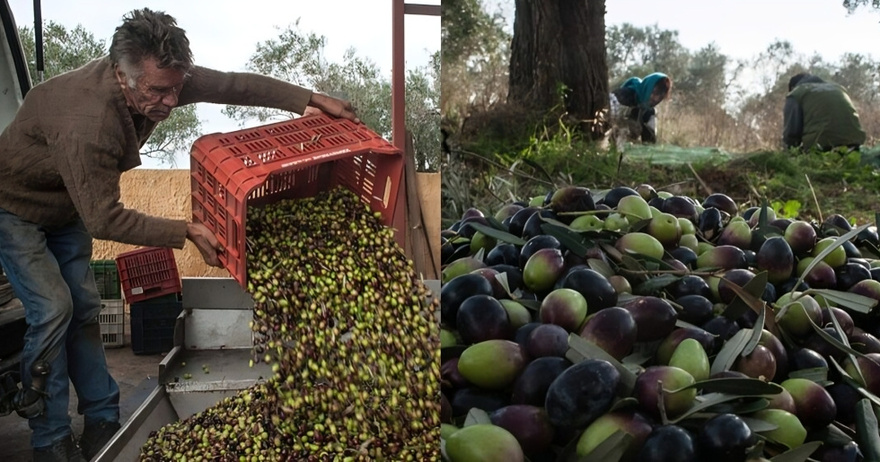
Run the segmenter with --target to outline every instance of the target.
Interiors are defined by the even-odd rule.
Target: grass
[[[584,186],[597,191],[621,185],[635,187],[645,182],[658,190],[689,196],[700,201],[710,193],[724,193],[734,199],[741,211],[760,204],[764,199],[776,208],[779,216],[817,221],[834,213],[841,214],[853,223],[875,222],[875,212],[880,212],[877,199],[880,192],[880,147],[865,149],[860,153],[773,151],[762,151],[740,154],[709,147],[684,148],[667,144],[627,146],[622,155],[614,149],[601,149],[593,143],[578,139],[563,130],[552,136],[532,137],[524,148],[522,138],[513,145],[505,145],[503,140],[483,140],[469,149],[455,150],[443,167],[443,227],[449,227],[468,208],[474,207],[490,215],[507,203],[543,196],[561,186],[570,185]]]

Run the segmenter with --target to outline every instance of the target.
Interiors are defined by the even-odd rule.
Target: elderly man
[[[349,103],[258,74],[222,72],[194,65],[186,32],[177,26],[175,19],[165,13],[142,9],[126,14],[112,39],[108,55],[32,88],[15,118],[0,137],[0,261],[24,306],[28,327],[22,357],[22,390],[16,398],[18,413],[30,420],[34,461],[78,461],[95,456],[119,428],[119,388],[107,369],[99,327],[100,298],[90,267],[93,237],[136,245],[181,248],[190,239],[209,265],[219,266],[217,253],[222,251],[217,239],[203,224],[150,216],[125,207],[120,201],[120,173],[140,165],[139,150],[156,126],[177,106],[201,102],[271,107],[299,113],[318,110],[358,122]],[[84,431],[78,445],[73,437],[68,413],[69,382],[76,388],[79,412],[84,415]]]

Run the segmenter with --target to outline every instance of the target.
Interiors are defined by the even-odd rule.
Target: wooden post
[[[416,271],[421,274],[423,279],[439,279],[439,256],[434,256],[429,243],[429,233],[440,231],[428,229],[425,222],[418,192],[413,141],[411,134],[408,130],[406,134],[405,167],[405,181],[407,212],[407,239],[406,252],[414,264]]]

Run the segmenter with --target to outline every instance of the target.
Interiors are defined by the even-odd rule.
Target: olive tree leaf
[[[765,432],[774,430],[778,428],[778,425],[773,424],[764,420],[753,417],[745,416],[739,416],[754,433]]]
[[[499,230],[508,231],[508,228],[501,222],[491,215],[485,215],[484,217],[491,227],[492,227]]]
[[[647,280],[639,284],[633,289],[636,293],[643,294],[652,294],[672,284],[681,279],[682,277],[671,274],[661,274],[661,275],[647,279]]]
[[[742,287],[730,281],[725,280],[725,286],[734,291],[736,297],[726,308],[722,314],[729,319],[737,319],[750,309],[759,314],[763,310],[764,302],[760,298],[766,288],[768,280],[768,275],[766,270],[758,273],[747,283]]]
[[[607,278],[616,273],[612,267],[607,263],[600,259],[592,258],[588,258],[587,263],[588,267],[601,274]]]
[[[732,401],[720,404],[708,409],[709,412],[718,413],[730,413],[738,415],[747,415],[767,408],[769,404],[769,400],[766,398],[757,398],[753,399],[748,399]]]
[[[617,369],[620,374],[620,378],[623,394],[629,395],[634,388],[637,375],[600,347],[580,336],[572,333],[568,338],[569,349],[566,353],[566,358],[574,364],[581,362],[587,359],[600,359],[608,362]]]
[[[752,328],[751,327],[752,332],[748,342],[743,349],[741,355],[744,357],[750,354],[758,345],[762,335],[766,312],[763,308],[758,312],[758,316]]]
[[[808,289],[803,293],[811,295],[815,294],[820,295],[827,300],[835,303],[843,307],[851,309],[854,311],[865,314],[870,313],[871,309],[877,305],[878,301],[869,297],[854,293],[828,289]]]
[[[834,240],[831,245],[822,250],[807,266],[801,274],[794,286],[793,286],[792,291],[803,283],[805,278],[815,266],[819,264],[826,256],[862,231],[870,226],[870,224],[865,224],[855,228]]]
[[[822,441],[811,441],[795,448],[789,450],[771,458],[771,462],[803,462],[807,461],[812,453],[822,445]]]
[[[471,408],[468,413],[464,422],[463,427],[479,424],[491,424],[491,420],[487,412],[481,409],[477,408]]]
[[[633,436],[621,430],[617,430],[596,447],[596,448],[587,455],[574,459],[578,462],[603,462],[620,460],[628,449],[633,440]]]
[[[532,311],[539,311],[541,306],[541,302],[536,300],[526,299],[519,298],[514,300],[519,303],[528,309]]]
[[[722,393],[713,392],[697,396],[695,404],[689,409],[674,419],[669,419],[668,422],[674,424],[691,417],[691,416],[695,414],[723,403],[742,399],[747,395]],[[763,395],[757,395],[752,397],[764,398]]]
[[[524,245],[526,241],[505,231],[488,226],[481,223],[471,222],[468,224],[478,231],[497,240],[520,246]]]
[[[692,388],[700,389],[704,392],[721,393],[742,396],[759,396],[777,394],[782,392],[782,387],[777,384],[753,378],[716,378],[696,382],[693,384],[674,390],[670,392],[677,392]]]
[[[820,384],[827,382],[828,371],[829,367],[816,367],[812,368],[806,368],[789,372],[789,378],[804,378]]]
[[[541,225],[541,229],[547,234],[554,237],[563,245],[570,250],[576,255],[580,257],[584,257],[588,250],[587,246],[583,244],[583,237],[560,222],[555,223],[549,222]],[[549,219],[541,218],[545,221]]]
[[[862,382],[851,376],[833,357],[829,357],[832,364],[838,371],[845,382],[854,388],[865,398],[871,401],[876,406],[880,407],[880,398],[864,388],[861,384],[865,381],[861,378]],[[861,372],[857,367],[857,372],[861,375]]]
[[[751,336],[751,329],[739,329],[730,339],[726,341],[721,349],[716,356],[710,368],[710,374],[717,374],[728,370],[734,363],[748,342]]]
[[[819,327],[813,320],[807,317],[807,319],[816,333],[835,348],[852,355],[863,356],[863,354],[852,348],[846,343],[846,340],[842,341],[826,332],[823,328]],[[838,330],[838,335],[842,335],[841,339],[846,339],[846,335],[840,330]],[[835,328],[840,329],[839,323],[838,325],[835,318]]]
[[[878,434],[878,419],[870,402],[866,399],[861,399],[856,406],[856,432],[860,450],[861,450],[865,460],[875,461],[880,460],[880,434]]]

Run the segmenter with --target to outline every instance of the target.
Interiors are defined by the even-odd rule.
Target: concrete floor
[[[127,420],[157,384],[159,365],[165,354],[147,355],[135,355],[132,351],[131,346],[128,314],[126,314],[125,325],[125,346],[117,348],[104,348],[109,368],[120,389],[120,423],[124,424]],[[13,413],[0,419],[0,462],[31,462],[32,450],[29,443],[31,433],[26,420]],[[82,416],[77,414],[75,393],[71,385],[71,397],[69,411],[71,417],[74,434],[78,436],[82,430]]]

